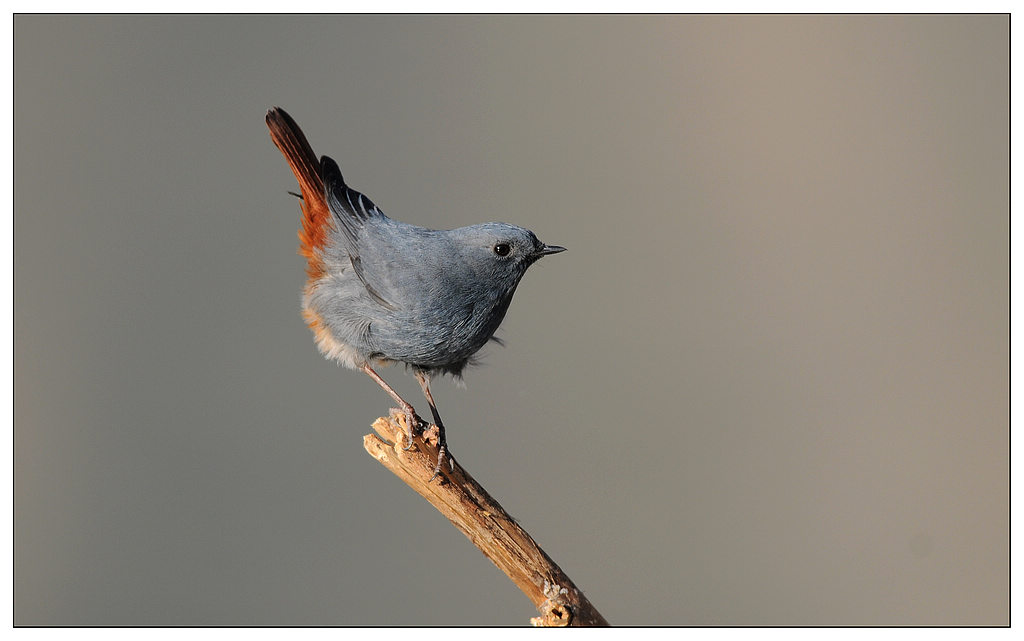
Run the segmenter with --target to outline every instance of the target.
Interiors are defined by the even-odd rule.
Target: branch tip
[[[565,574],[521,527],[461,466],[448,452],[452,467],[443,466],[437,482],[431,483],[438,452],[436,426],[432,425],[420,432],[413,430],[413,447],[405,451],[406,417],[403,412],[393,409],[389,418],[380,417],[371,425],[377,433],[364,435],[364,450],[426,499],[469,539],[524,592],[537,608],[541,616],[531,619],[531,625],[547,627],[584,626],[608,626],[607,622]],[[551,594],[552,586],[560,586],[556,594]]]

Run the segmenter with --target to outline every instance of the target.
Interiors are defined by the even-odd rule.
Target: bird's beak
[[[537,256],[542,256],[559,253],[567,250],[565,247],[554,245],[545,245],[542,249],[537,252]]]

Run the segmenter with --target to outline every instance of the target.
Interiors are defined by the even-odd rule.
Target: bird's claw
[[[406,413],[406,443],[402,450],[406,451],[410,450],[414,445],[413,440],[414,434],[417,430],[421,430],[421,425],[425,423],[414,412]]]
[[[409,451],[414,445],[413,441],[414,435],[417,431],[422,431],[421,427],[426,423],[413,411],[407,411],[394,408],[391,411],[391,416],[393,420],[403,431],[404,439],[405,443],[403,447],[403,451]],[[405,418],[404,422],[399,420],[399,417]]]
[[[447,459],[449,470],[454,470],[454,463],[447,451],[443,428],[428,423],[422,419],[413,411],[393,409],[392,414],[396,419],[399,415],[404,417],[404,434],[406,442],[402,449],[407,451],[413,448],[413,437],[416,432],[422,433],[426,439],[428,431],[432,429],[437,430],[436,436],[438,444],[438,458],[433,473],[428,482],[432,481],[440,475],[442,465]]]
[[[428,479],[428,483],[432,482],[440,473],[442,463],[446,458],[449,459],[449,468],[451,469],[452,465],[449,457],[447,454],[445,445],[442,444],[439,448],[437,462],[432,476]]]

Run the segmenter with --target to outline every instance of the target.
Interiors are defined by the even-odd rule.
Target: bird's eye
[[[493,248],[494,253],[499,256],[505,257],[511,252],[511,248],[509,244],[503,243],[497,243]]]

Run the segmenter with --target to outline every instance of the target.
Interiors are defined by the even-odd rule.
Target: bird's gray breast
[[[410,291],[404,301],[399,303],[387,326],[380,328],[379,339],[380,350],[391,358],[424,368],[446,368],[466,361],[487,343],[500,324],[511,298],[491,289],[484,283],[479,283],[467,278],[455,267],[434,271],[433,278],[421,281],[415,291]]]

